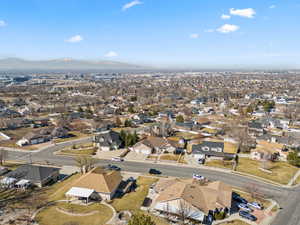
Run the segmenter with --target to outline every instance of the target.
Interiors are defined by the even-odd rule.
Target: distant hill
[[[134,70],[143,69],[143,67],[135,65],[119,62],[106,60],[96,61],[78,60],[69,58],[49,60],[39,60],[41,61],[26,60],[18,58],[7,58],[3,59],[0,59],[0,70]]]

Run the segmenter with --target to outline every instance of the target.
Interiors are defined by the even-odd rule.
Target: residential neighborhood
[[[158,224],[226,224],[230,222],[240,224],[271,224],[279,213],[282,199],[272,190],[261,186],[295,187],[300,181],[299,163],[300,135],[299,93],[292,91],[298,86],[300,81],[293,73],[283,75],[270,73],[263,77],[258,73],[234,73],[224,75],[220,73],[178,73],[121,74],[110,81],[97,79],[97,73],[78,79],[76,74],[63,79],[51,79],[52,75],[32,75],[25,82],[2,86],[1,97],[1,119],[0,144],[2,171],[0,181],[4,214],[0,215],[4,223],[17,224],[27,223],[49,225],[47,213],[57,215],[56,225],[65,225],[63,218],[71,223],[92,225],[103,222],[111,224],[128,224],[131,218],[148,216]],[[14,215],[8,208],[21,196],[26,196],[23,205],[35,195],[44,200],[37,205],[43,209],[33,214],[23,210]],[[86,222],[95,217],[104,221]],[[78,215],[88,219],[78,221]],[[120,84],[131,87],[120,89]],[[25,106],[27,113],[20,113]],[[240,177],[247,181],[239,182]]]

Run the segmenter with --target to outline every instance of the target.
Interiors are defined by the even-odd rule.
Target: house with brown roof
[[[122,181],[122,177],[120,173],[120,171],[108,170],[104,169],[100,167],[96,167],[87,173],[83,175],[74,183],[73,187],[89,189],[89,190],[93,190],[104,200],[111,200],[114,196],[118,188]]]
[[[177,149],[165,138],[152,136],[148,136],[147,138],[135,144],[131,149],[137,153],[147,154],[148,155],[153,153],[158,154],[165,152],[173,152]]]
[[[196,181],[191,179],[187,180],[171,179],[166,179],[164,180],[160,180],[156,185],[154,190],[158,193],[158,195],[154,203],[154,209],[161,212],[177,215],[181,215],[180,214],[184,208],[186,214],[185,216],[190,219],[196,221],[201,222],[205,220],[205,216],[216,211],[216,210],[221,211],[229,212],[231,208],[232,202],[232,187],[220,181],[212,182],[206,185],[202,185]]]

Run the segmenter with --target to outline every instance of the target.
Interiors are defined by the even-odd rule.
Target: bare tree
[[[184,200],[180,200],[179,202],[179,206],[178,211],[177,213],[180,219],[182,225],[186,224],[185,222],[188,217],[189,216],[191,212],[191,208]]]
[[[86,156],[79,156],[75,158],[76,166],[79,167],[82,174],[85,173],[86,173],[92,169],[95,164],[95,160],[93,158]]]
[[[6,151],[2,149],[0,151],[0,165],[3,166],[3,164],[4,164],[7,157],[7,151]]]

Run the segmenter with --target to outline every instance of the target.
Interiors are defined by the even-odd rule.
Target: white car
[[[124,159],[120,157],[113,157],[112,160],[113,161],[121,162],[125,160]]]
[[[206,179],[205,178],[205,177],[198,174],[193,174],[193,179],[202,180]]]
[[[244,211],[248,212],[252,212],[253,210],[246,205],[248,204],[241,203],[237,205],[238,208]]]
[[[254,202],[249,202],[248,201],[247,206],[257,209],[262,210],[263,208],[263,207],[260,203]]]

